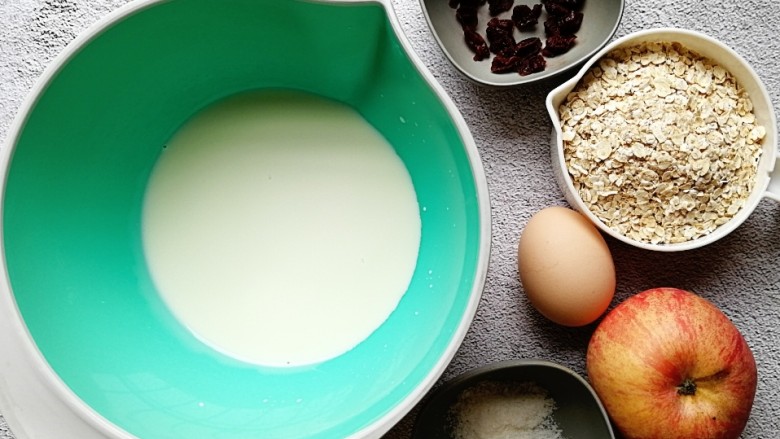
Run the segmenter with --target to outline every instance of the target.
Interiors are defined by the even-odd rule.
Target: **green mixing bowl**
[[[19,437],[93,438],[316,438],[379,437],[407,413],[433,385],[456,352],[474,315],[486,275],[490,235],[490,219],[486,180],[474,142],[459,112],[410,48],[387,1],[222,0],[136,1],[115,12],[75,40],[50,66],[21,110],[2,151],[2,215],[3,273],[0,292],[0,349],[9,355],[0,362],[0,408]],[[409,288],[389,318],[364,341],[343,355],[315,365],[287,368],[252,365],[221,354],[200,341],[166,308],[149,273],[142,243],[142,207],[147,182],[164,145],[188,119],[212,103],[243,91],[284,88],[332,99],[354,108],[389,141],[407,168],[420,206],[421,239],[417,263]],[[431,271],[437,274],[435,289],[429,279]]]

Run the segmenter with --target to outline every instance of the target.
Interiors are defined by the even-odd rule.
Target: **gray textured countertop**
[[[552,177],[548,147],[551,125],[544,109],[544,97],[558,82],[509,90],[492,90],[469,83],[450,66],[433,39],[416,0],[393,0],[400,21],[415,50],[459,106],[475,138],[485,165],[491,196],[493,219],[492,252],[488,277],[480,308],[465,341],[441,379],[447,379],[470,368],[498,360],[522,358],[542,358],[556,361],[584,374],[586,346],[593,326],[571,330],[543,320],[527,302],[516,274],[516,244],[523,227],[532,214],[545,206],[566,204]],[[742,331],[758,362],[759,384],[752,414],[743,438],[774,438],[780,433],[780,204],[764,199],[749,220],[728,237],[704,249],[674,254],[649,253],[608,240],[617,267],[618,287],[612,306],[634,293],[656,286],[672,286],[692,290],[716,303]],[[4,142],[10,125],[23,99],[48,63],[80,31],[126,1],[122,0],[0,0],[0,140]],[[777,109],[780,102],[780,3],[762,0],[628,0],[618,36],[646,28],[673,26],[701,31],[728,44],[752,64],[765,84]],[[408,438],[416,411],[415,409],[385,436],[392,439]],[[13,439],[13,433],[0,415],[0,439]]]

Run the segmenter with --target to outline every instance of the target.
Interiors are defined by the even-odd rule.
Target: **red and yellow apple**
[[[740,332],[725,314],[711,302],[691,292],[673,288],[656,288],[639,293],[625,300],[608,313],[595,330],[587,349],[587,375],[615,425],[626,438],[663,439],[727,439],[738,438],[745,427],[752,408],[757,382],[756,364],[752,352]]]

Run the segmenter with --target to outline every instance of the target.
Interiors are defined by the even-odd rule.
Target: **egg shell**
[[[524,291],[530,302],[542,315],[559,324],[572,327],[588,325],[602,315],[613,299],[616,285],[615,267],[608,245],[597,229],[585,216],[568,208],[556,206],[546,208],[534,214],[525,227],[518,244],[518,271]]]

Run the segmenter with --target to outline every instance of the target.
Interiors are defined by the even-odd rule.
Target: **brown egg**
[[[592,223],[582,214],[564,207],[550,207],[537,212],[528,222],[520,238],[518,248],[518,267],[520,279],[525,293],[532,304],[541,314],[556,323],[567,326],[581,326],[591,323],[604,313],[614,296],[616,281],[614,263],[609,249],[603,237]]]

